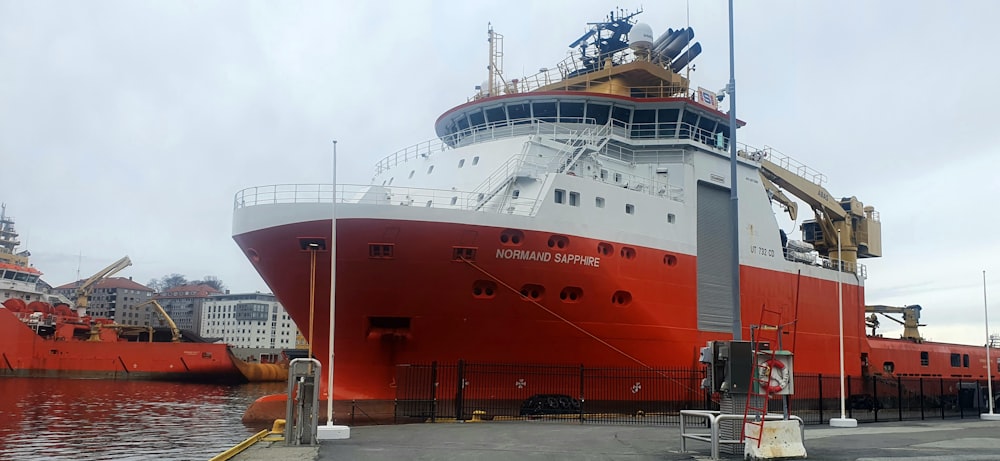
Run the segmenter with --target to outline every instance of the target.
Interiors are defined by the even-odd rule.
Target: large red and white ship
[[[580,52],[537,75],[513,80],[501,72],[499,36],[490,30],[491,75],[475,96],[442,114],[434,124],[438,138],[398,151],[377,163],[372,184],[334,186],[327,184],[276,185],[249,188],[236,193],[233,238],[312,343],[315,356],[328,363],[331,216],[336,217],[335,399],[393,399],[396,364],[458,361],[681,367],[697,366],[698,349],[709,340],[733,338],[733,251],[738,252],[742,336],[747,339],[764,306],[781,311],[795,352],[797,372],[839,374],[838,287],[842,285],[847,375],[890,373],[921,376],[985,376],[984,348],[923,342],[916,338],[894,340],[866,336],[865,269],[857,260],[882,255],[879,214],[853,197],[836,200],[825,188],[823,175],[773,150],[738,145],[736,176],[730,176],[729,118],[714,93],[691,87],[682,70],[702,51],[691,29],[669,30],[656,38],[649,26],[634,22],[634,15],[622,15],[597,24],[571,46]],[[801,224],[802,240],[790,240],[780,228],[775,214],[796,212],[801,201],[816,215]],[[730,217],[730,186],[738,182],[738,249],[734,249]],[[875,307],[866,311],[905,313],[915,326],[919,308]],[[954,354],[964,355],[965,364],[955,367]]]

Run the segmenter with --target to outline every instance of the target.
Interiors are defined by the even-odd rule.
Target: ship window
[[[961,361],[960,354],[954,353],[953,352],[950,356],[951,361],[950,359],[951,365],[953,367],[957,367],[961,366]]]
[[[614,174],[614,182],[620,184],[622,181],[622,174],[617,172],[615,173]]]
[[[456,205],[457,203],[457,196],[453,196],[451,199],[451,205]]]
[[[513,104],[508,106],[507,109],[509,119],[516,124],[518,120],[521,123],[526,123],[530,122],[530,107],[526,102],[521,104]]]
[[[680,133],[678,137],[682,139],[691,139],[693,130],[696,128],[698,120],[698,114],[691,111],[684,111],[682,118],[682,123],[680,127]]]
[[[430,165],[427,171],[427,174],[431,174],[434,168],[434,165]]]
[[[665,254],[663,260],[664,264],[665,264],[672,267],[672,266],[676,266],[677,262],[677,259],[675,255],[669,254]]]
[[[607,124],[610,110],[610,106],[601,104],[588,103],[586,109],[586,118],[593,119],[596,124],[602,126]]]
[[[562,122],[579,123],[583,122],[584,114],[584,104],[575,102],[564,102],[560,104],[560,112],[559,117]]]
[[[463,117],[459,119],[458,118],[456,126],[459,131],[464,131],[468,130],[469,126],[469,124],[466,118],[464,117]]]
[[[893,373],[894,371],[894,362],[884,362],[883,366],[883,370],[887,373]]]
[[[615,125],[622,126],[629,124],[631,115],[631,109],[624,107],[614,106],[612,110],[612,117],[616,123],[614,123]]]
[[[605,199],[602,197],[596,197],[595,199],[595,203],[596,207],[600,208],[604,208],[605,206]]]
[[[605,256],[610,256],[613,252],[613,247],[611,244],[604,242],[599,242],[597,249],[598,253]]]
[[[475,156],[474,158],[473,156],[472,165],[474,166],[478,164],[479,160],[479,156]]]
[[[556,120],[557,112],[556,103],[552,102],[540,103],[533,103],[533,118],[548,122],[555,122]]]
[[[394,244],[369,244],[369,258],[375,258],[386,259],[394,257]]]
[[[410,174],[409,175],[409,179],[412,179],[413,175],[414,177],[415,171],[416,170],[411,170]]]
[[[675,138],[677,134],[676,132],[678,124],[678,120],[679,110],[675,109],[660,109],[658,112],[658,132],[657,136],[660,138]]]
[[[621,255],[624,259],[634,259],[636,255],[636,251],[634,248],[628,247],[622,247],[620,251]]]
[[[514,189],[512,192],[512,198],[516,199],[519,198],[520,191],[518,190],[520,189]]]
[[[577,192],[573,192],[571,191],[569,195],[569,205],[574,206],[579,206],[580,198],[580,194]]]
[[[926,351],[921,351],[920,354],[921,366],[928,366],[929,364],[929,353]]]
[[[389,181],[388,180],[388,185],[392,185],[393,181],[394,181],[394,177],[391,177]]]
[[[459,163],[458,164],[458,168],[462,168],[464,166],[465,160],[466,159],[460,159]]]
[[[655,122],[656,111],[652,110],[638,110],[634,111],[630,134],[632,138],[646,139],[655,137],[655,131],[656,127]]]
[[[671,213],[667,213],[667,222],[672,224],[675,223],[675,214]]]
[[[477,128],[481,128],[485,123],[485,119],[484,114],[480,111],[470,112],[469,116],[470,124],[473,129]]]
[[[963,367],[968,368],[970,365],[970,358],[969,354],[963,354],[963,358],[962,356],[963,362]]]
[[[601,169],[600,172],[600,179],[602,180],[606,180],[608,177],[608,170],[604,169]]]
[[[486,109],[486,117],[488,122],[492,124],[497,124],[502,122],[506,122],[507,116],[503,106],[499,107]]]
[[[713,139],[716,129],[717,122],[709,117],[701,117],[698,127],[697,139],[701,142],[707,144],[715,145],[715,140]]]
[[[475,261],[476,257],[477,249],[469,247],[453,247],[453,255],[452,259],[458,261],[464,260]]]
[[[561,189],[555,189],[554,192],[554,199],[555,203],[557,203],[561,204],[565,203],[565,197],[566,191]]]
[[[625,206],[625,210],[626,214],[630,214],[630,215],[634,214],[635,210],[635,206],[632,204],[626,204]]]

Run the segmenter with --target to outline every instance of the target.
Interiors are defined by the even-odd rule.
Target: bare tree
[[[197,280],[190,283],[196,285],[201,284],[210,286],[220,292],[224,292],[226,287],[224,283],[217,277],[209,275],[207,275],[201,280]]]
[[[187,278],[180,274],[174,273],[167,276],[161,277],[160,285],[161,291],[165,291],[175,287],[184,285],[188,284]]]

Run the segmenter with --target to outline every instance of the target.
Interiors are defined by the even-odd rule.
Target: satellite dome
[[[642,49],[648,49],[652,46],[654,38],[653,36],[652,29],[648,24],[640,22],[634,25],[629,33],[630,46],[633,50]]]

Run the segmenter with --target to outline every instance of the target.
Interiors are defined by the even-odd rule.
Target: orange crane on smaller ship
[[[130,266],[132,263],[128,256],[124,257],[91,276],[91,277],[78,286],[75,294],[76,298],[76,309],[81,317],[86,315],[86,310],[88,303],[88,298],[98,282]]]

